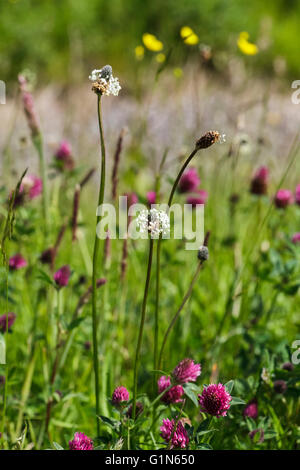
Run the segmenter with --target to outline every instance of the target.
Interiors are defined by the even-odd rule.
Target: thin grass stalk
[[[47,175],[45,159],[44,155],[42,137],[41,133],[39,133],[31,138],[39,156],[40,173],[42,180],[43,185],[42,196],[42,207],[44,223],[44,228],[46,239],[48,235],[48,225],[49,209],[48,188]]]
[[[133,394],[132,411],[132,417],[134,421],[136,414],[137,383],[138,373],[141,346],[143,334],[145,319],[147,299],[149,290],[153,253],[153,246],[154,240],[150,237],[147,272],[146,279],[142,306],[138,340],[136,350],[134,366]]]
[[[118,178],[118,170],[120,162],[120,157],[122,149],[123,144],[123,140],[125,133],[125,129],[123,128],[120,133],[120,134],[118,138],[117,144],[114,156],[114,161],[112,173],[112,201],[116,201],[117,194]]]
[[[93,333],[92,337],[93,343],[93,361],[95,381],[96,416],[96,421],[97,435],[100,435],[100,423],[98,418],[100,410],[99,393],[100,389],[99,384],[99,363],[97,337],[98,322],[97,317],[97,284],[98,272],[99,250],[99,239],[96,232],[95,238],[93,256],[92,288],[92,325]],[[101,106],[101,95],[98,95],[98,104],[97,108],[101,150],[101,171],[99,192],[98,207],[102,205],[104,201],[105,179],[105,170],[106,160],[104,136],[102,123]],[[98,225],[102,218],[102,214],[97,216],[96,221],[96,225]]]
[[[202,261],[198,263],[196,270],[192,279],[189,287],[178,309],[172,319],[167,329],[163,339],[161,347],[159,356],[158,369],[159,371],[161,369],[162,359],[163,354],[166,344],[167,340],[172,329],[178,318],[186,303],[190,297],[194,286],[196,282],[198,279],[200,272],[202,268],[203,263]]]

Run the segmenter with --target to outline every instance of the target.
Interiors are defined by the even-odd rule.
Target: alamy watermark
[[[295,104],[300,104],[300,80],[294,80],[291,85],[291,89],[292,88],[297,90],[293,92],[291,98],[292,103]]]
[[[0,335],[0,364],[6,364],[6,345],[5,341],[4,336]]]
[[[297,350],[295,351],[294,351],[291,357],[291,361],[294,365],[298,365],[300,362],[300,340],[295,340],[292,344],[292,348]]]
[[[111,204],[104,204],[98,207],[96,215],[102,218],[97,225],[96,230],[98,238],[106,240],[108,232],[111,239],[122,239],[129,238],[134,240],[151,238],[156,239],[160,237],[164,239],[169,239],[186,240],[185,250],[198,250],[203,243],[204,237],[204,204],[198,204],[194,206],[191,204],[174,204],[169,207],[167,204],[152,204],[151,208],[139,203],[134,204],[127,208],[128,196],[120,196],[118,208]]]

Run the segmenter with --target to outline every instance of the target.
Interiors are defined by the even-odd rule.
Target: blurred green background
[[[79,81],[86,77],[86,71],[109,62],[119,74],[134,73],[136,64],[134,48],[141,43],[142,34],[146,32],[155,34],[164,44],[164,53],[170,49],[174,52],[170,60],[171,65],[180,67],[188,59],[192,57],[197,60],[200,44],[209,45],[216,54],[222,54],[222,63],[235,54],[242,55],[237,46],[236,41],[241,30],[249,32],[251,41],[259,45],[259,54],[246,58],[258,73],[276,74],[293,79],[299,78],[299,54],[300,0],[294,0],[179,0],[154,0],[148,1],[130,0],[0,0],[0,26],[1,80],[14,81],[19,71],[25,68],[29,68],[38,74],[39,83],[47,83],[54,79],[59,82]],[[179,34],[180,28],[185,25],[190,26],[199,37],[199,44],[195,46],[186,46]],[[143,61],[146,65],[151,58],[148,52]],[[218,71],[218,59],[212,67]]]

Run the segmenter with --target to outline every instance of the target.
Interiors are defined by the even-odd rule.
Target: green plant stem
[[[192,279],[189,287],[178,309],[172,319],[168,327],[163,339],[160,351],[158,365],[158,369],[162,368],[161,367],[162,360],[163,354],[168,337],[181,312],[183,309],[192,292],[194,286],[199,276],[203,263],[203,261],[200,261],[197,266],[197,268],[194,275]]]
[[[158,346],[159,324],[159,304],[160,282],[160,271],[161,249],[161,245],[162,237],[160,236],[158,240],[157,247],[156,270],[156,285],[155,308],[155,318],[154,341],[154,370],[159,369],[157,362],[158,356]],[[191,153],[182,166],[173,184],[170,194],[168,202],[168,207],[170,207],[176,190],[182,175],[188,165],[199,149],[195,148]],[[160,176],[158,174],[156,184],[156,189],[157,195],[160,188]],[[163,156],[162,161],[160,167],[160,171],[161,171],[167,155],[167,150]]]
[[[133,394],[132,412],[132,416],[133,420],[135,419],[136,411],[137,384],[138,373],[140,353],[141,346],[145,321],[146,307],[150,281],[153,253],[153,245],[154,239],[150,238],[148,261],[147,272],[142,305],[141,316],[139,331],[138,340],[136,350],[134,368]]]
[[[188,165],[199,149],[197,148],[195,148],[186,160],[182,166],[179,172],[171,190],[171,191],[168,202],[168,206],[170,207],[172,203],[173,197],[178,185],[182,175]]]
[[[97,436],[100,434],[100,425],[98,416],[100,411],[99,394],[99,365],[97,335],[98,324],[97,313],[97,284],[98,272],[99,250],[99,239],[96,232],[95,238],[93,256],[92,286],[92,325],[93,333],[92,337],[93,347],[93,359],[95,382],[96,415]],[[98,112],[98,120],[100,136],[101,154],[101,172],[98,203],[98,207],[102,205],[104,200],[105,180],[105,166],[106,162],[105,149],[105,145],[102,122],[101,109],[101,95],[98,95],[98,104],[97,108]],[[96,227],[101,220],[102,214],[97,216],[96,221]]]
[[[155,304],[154,328],[154,370],[157,370],[158,366],[158,348],[159,326],[159,303],[160,281],[160,260],[161,244],[157,242],[156,263],[156,281]],[[154,384],[155,382],[156,374],[154,374]]]
[[[44,226],[45,235],[47,238],[48,232],[48,225],[49,209],[48,186],[46,166],[43,148],[42,136],[39,132],[33,139],[33,143],[37,151],[39,157],[40,173],[42,180],[43,187],[42,194],[42,208],[43,212]]]

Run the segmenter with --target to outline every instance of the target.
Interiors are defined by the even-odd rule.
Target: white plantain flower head
[[[111,95],[118,96],[119,92],[121,88],[118,78],[113,77],[112,71],[112,67],[110,65],[106,65],[100,69],[96,69],[91,72],[89,78],[93,83],[92,89],[95,93],[108,96]]]
[[[170,230],[170,222],[169,217],[166,212],[158,209],[152,208],[153,209],[141,211],[136,220],[137,225],[139,228],[141,233],[150,233],[151,238],[157,238],[161,235],[169,236]]]

